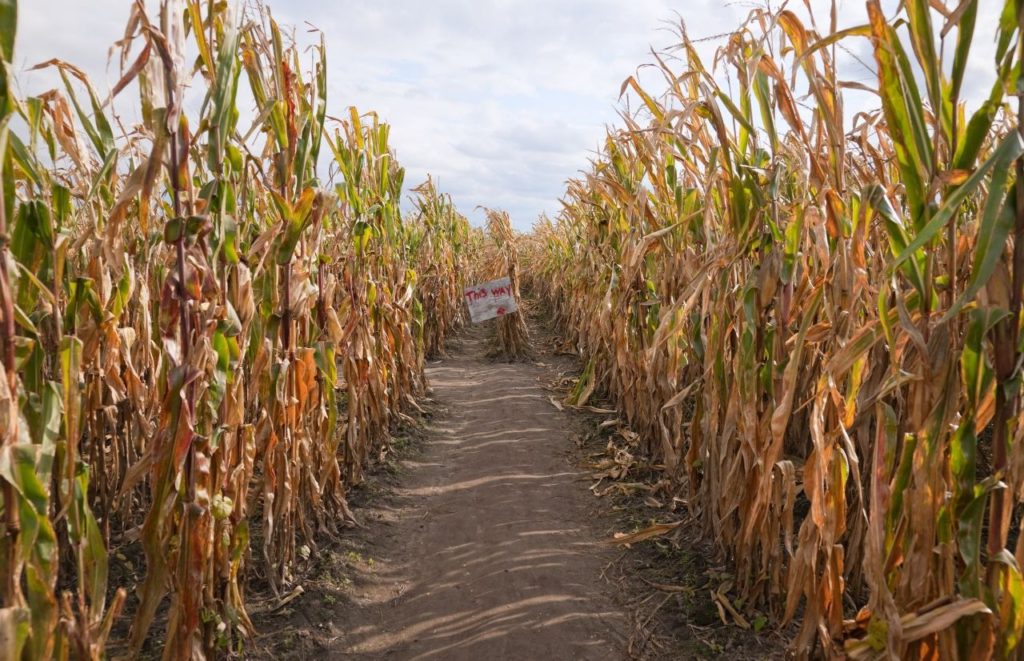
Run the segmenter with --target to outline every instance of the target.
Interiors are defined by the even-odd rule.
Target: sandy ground
[[[330,648],[329,658],[448,659],[618,659],[624,656],[626,617],[614,604],[600,575],[611,551],[598,544],[597,531],[589,524],[587,483],[570,462],[571,436],[569,414],[556,411],[542,387],[552,374],[539,365],[494,363],[485,359],[485,335],[478,329],[468,334],[457,354],[429,367],[428,375],[438,404],[445,410],[429,424],[424,452],[407,466],[389,510],[370,543],[373,566],[354,587],[344,629]]]

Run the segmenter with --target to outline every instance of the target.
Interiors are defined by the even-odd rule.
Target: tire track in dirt
[[[427,369],[437,402],[444,410],[431,421],[423,454],[409,461],[385,522],[367,524],[368,546],[373,549],[373,566],[354,585],[338,636],[330,648],[330,658],[445,659],[615,659],[624,657],[627,619],[609,595],[600,575],[610,553],[598,544],[588,513],[590,494],[567,455],[571,449],[570,418],[552,408],[541,385],[551,375],[538,365],[493,363],[484,358],[486,343],[480,328],[466,334],[461,351]]]

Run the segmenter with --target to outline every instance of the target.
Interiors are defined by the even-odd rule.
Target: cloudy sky
[[[651,48],[662,50],[675,44],[672,28],[682,16],[693,39],[714,37],[737,27],[755,3],[720,0],[411,0],[268,0],[277,21],[293,26],[300,41],[307,39],[308,23],[327,33],[331,114],[342,115],[347,105],[379,112],[392,126],[393,143],[413,185],[432,173],[442,190],[452,193],[461,211],[479,222],[478,205],[508,209],[517,227],[527,229],[541,212],[556,214],[565,179],[586,168],[609,123],[615,123],[620,85],[642,64],[652,61]],[[32,65],[55,56],[85,68],[101,93],[117,81],[116,65],[107,66],[108,47],[122,34],[130,0],[22,0],[16,58],[23,93],[37,93],[55,84],[51,74],[24,71]],[[971,86],[979,96],[992,79],[991,46],[998,2],[982,0]],[[840,0],[840,28],[864,23],[864,0]],[[851,58],[843,74],[867,79],[870,73]],[[711,38],[700,44],[709,58],[722,41]],[[810,0],[813,6],[821,5],[820,20],[827,20],[828,1]],[[870,65],[871,57],[865,40],[861,56]]]

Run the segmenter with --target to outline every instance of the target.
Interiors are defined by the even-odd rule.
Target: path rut
[[[572,445],[569,415],[553,409],[541,384],[552,376],[544,367],[527,363],[492,363],[484,357],[486,345],[480,329],[467,334],[460,352],[428,368],[428,375],[441,411],[430,423],[424,451],[407,465],[386,521],[368,523],[374,566],[355,587],[345,626],[332,649],[331,658],[442,659],[623,659],[627,618],[615,604],[600,576],[610,552],[600,545],[589,512],[593,506],[585,481],[570,459]]]

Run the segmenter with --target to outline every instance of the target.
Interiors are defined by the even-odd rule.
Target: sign
[[[509,276],[464,289],[464,293],[469,309],[472,322],[477,323],[518,311]]]

